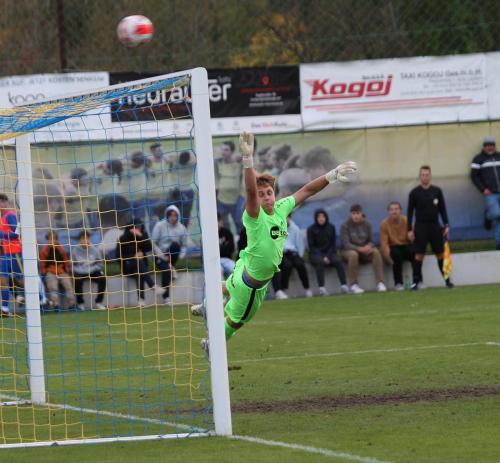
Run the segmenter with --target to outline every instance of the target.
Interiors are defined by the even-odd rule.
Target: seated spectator
[[[54,308],[59,306],[59,297],[58,290],[60,284],[64,289],[63,297],[65,300],[63,304],[63,308],[70,308],[74,306],[75,302],[75,298],[71,276],[71,265],[66,252],[58,240],[58,234],[54,231],[49,231],[46,235],[47,243],[42,249],[40,253],[40,264],[41,272],[44,277],[48,292],[49,305]]]
[[[180,211],[174,204],[166,208],[165,214],[165,218],[155,224],[152,231],[152,240],[156,249],[155,253],[156,257],[155,263],[157,269],[161,273],[163,293],[163,298],[166,300],[169,296],[169,288],[173,277],[175,280],[175,265],[178,259],[184,257],[186,253],[186,245],[188,236],[186,227],[180,221]]]
[[[95,302],[95,309],[105,311],[106,307],[103,303],[106,286],[106,277],[104,273],[104,257],[102,251],[90,243],[88,235],[86,231],[81,231],[79,235],[79,244],[72,249],[73,274],[77,307],[80,310],[85,310],[83,291],[83,284],[85,280],[90,279],[90,292],[92,295],[92,282],[96,282],[98,287]]]
[[[396,201],[391,201],[388,206],[388,217],[383,220],[380,225],[380,240],[382,256],[387,263],[392,266],[395,286],[396,291],[404,290],[403,279],[403,261],[409,261],[412,265],[412,275],[413,283],[419,283],[415,279],[415,273],[414,269],[415,263],[415,255],[412,243],[409,240],[407,234],[407,218],[401,214],[402,210],[400,203]]]
[[[233,260],[233,256],[235,248],[234,241],[234,237],[230,230],[223,226],[223,220],[221,215],[217,213],[218,223],[219,246],[220,252],[220,257],[221,271],[225,279],[233,272],[235,265],[235,261]]]
[[[384,283],[383,264],[381,255],[374,243],[371,224],[366,220],[361,207],[358,203],[350,207],[350,218],[341,226],[341,253],[343,257],[347,262],[347,270],[351,293],[358,294],[365,292],[358,284],[358,268],[359,264],[372,263],[377,283],[377,291],[382,292],[387,290]]]
[[[344,267],[341,259],[337,256],[336,241],[336,230],[334,225],[330,223],[328,215],[324,209],[318,209],[315,213],[315,223],[307,229],[307,238],[308,242],[310,263],[315,269],[320,295],[328,295],[327,291],[325,287],[325,274],[324,270],[327,265],[335,268],[341,285],[341,292],[349,294]]]
[[[284,291],[288,289],[289,281],[292,269],[296,269],[304,289],[306,297],[312,297],[312,292],[310,289],[308,276],[303,257],[304,253],[304,240],[299,227],[291,220],[291,216],[287,216],[288,230],[288,235],[285,241],[282,261],[280,265],[280,272],[276,273],[272,279],[276,299],[287,299],[288,295]]]
[[[152,252],[152,244],[141,220],[135,218],[134,221],[126,227],[125,231],[119,239],[116,250],[116,255],[120,262],[123,275],[133,277],[137,280],[138,302],[140,308],[145,307],[145,286],[146,284],[151,288],[155,288],[156,295],[163,295],[164,291],[162,288],[156,288],[153,280],[150,274],[148,266],[147,254]]]

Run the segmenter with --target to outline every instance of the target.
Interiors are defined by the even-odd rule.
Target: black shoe
[[[496,250],[500,250],[500,243],[499,243],[497,244],[496,245]]]
[[[410,291],[417,291],[418,289],[418,283],[413,283],[410,288]]]
[[[485,211],[484,214],[484,220],[483,225],[485,229],[486,230],[490,231],[493,227],[493,221],[488,218],[487,215],[487,211]]]
[[[446,280],[445,283],[447,288],[452,289],[456,286],[449,280]]]

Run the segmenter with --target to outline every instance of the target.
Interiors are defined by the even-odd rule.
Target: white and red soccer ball
[[[148,42],[152,39],[154,30],[152,22],[147,17],[140,15],[132,15],[123,18],[119,23],[117,29],[117,34],[121,43],[127,46],[136,46],[140,44]]]

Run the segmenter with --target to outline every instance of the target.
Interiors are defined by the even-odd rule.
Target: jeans
[[[143,258],[131,258],[123,261],[122,267],[123,275],[135,278],[137,282],[137,290],[139,299],[144,299],[145,295],[144,294],[146,284],[151,288],[155,285],[150,275],[146,260]]]
[[[239,197],[236,203],[232,204],[223,203],[217,200],[217,211],[223,219],[224,223],[224,227],[229,228],[229,224],[227,219],[230,214],[235,224],[235,226],[237,231],[241,230],[242,226],[242,215],[243,211],[242,204],[242,199],[243,198]]]
[[[280,272],[275,274],[272,281],[274,290],[276,291],[281,290],[287,290],[289,286],[289,281],[291,273],[294,267],[296,269],[304,289],[309,290],[309,281],[307,272],[303,258],[298,253],[290,251],[285,251],[280,266]]]
[[[492,193],[491,195],[485,196],[485,202],[487,210],[487,215],[488,219],[495,222],[494,231],[495,240],[497,245],[500,245],[500,193]]]
[[[221,257],[220,260],[221,269],[224,279],[228,277],[234,270],[235,266],[235,261],[229,258],[225,257]]]
[[[405,260],[411,262],[413,271],[413,280],[415,283],[415,254],[413,250],[412,246],[406,245],[399,245],[395,246],[390,246],[390,255],[393,262],[393,271],[394,283],[397,285],[403,285],[403,264]]]
[[[358,270],[359,264],[365,264],[372,263],[377,283],[384,281],[383,264],[381,255],[377,248],[373,248],[373,253],[368,255],[359,253],[355,250],[344,250],[341,252],[342,256],[347,263],[347,269],[349,284],[352,285],[358,282]]]
[[[106,278],[102,271],[98,271],[88,274],[74,274],[74,280],[75,292],[77,304],[84,304],[83,289],[83,284],[85,280],[90,280],[90,284],[89,291],[92,294],[96,294],[92,292],[92,282],[96,282],[98,287],[95,302],[100,304],[104,299],[104,295],[106,288]]]
[[[320,252],[316,252],[312,251],[309,256],[311,265],[314,267],[316,273],[317,281],[319,287],[325,287],[325,270],[324,270],[327,265],[324,261],[324,257],[328,257],[330,261],[329,265],[335,268],[341,285],[346,285],[346,276],[344,266],[342,262],[338,256],[334,253],[330,253],[327,255]]]

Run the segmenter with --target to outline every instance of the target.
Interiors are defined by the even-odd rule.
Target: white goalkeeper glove
[[[244,168],[253,168],[254,139],[254,135],[252,133],[242,132],[239,137],[239,142],[240,152],[242,157],[242,161]]]
[[[351,178],[358,170],[356,162],[352,161],[347,161],[340,164],[334,169],[325,174],[325,178],[329,183],[340,182],[347,183],[351,182],[352,178]]]

